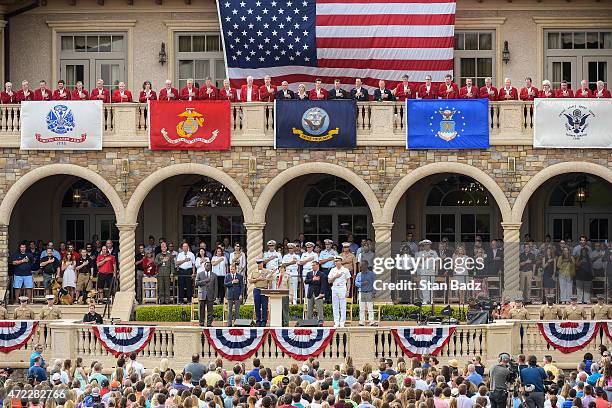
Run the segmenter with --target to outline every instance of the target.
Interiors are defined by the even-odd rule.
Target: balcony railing
[[[362,146],[405,146],[406,119],[405,104],[398,102],[359,102],[356,120],[357,130],[357,145]],[[147,104],[108,104],[103,107],[104,138],[103,147],[148,147],[148,119]],[[533,102],[511,101],[513,102],[491,102],[489,110],[490,142],[493,145],[533,145]],[[231,146],[274,146],[274,103],[258,103],[236,103],[231,105]],[[20,125],[20,105],[0,105],[0,147],[19,147]]]
[[[602,330],[585,348],[572,353],[564,354],[552,348],[541,335],[535,321],[516,321],[506,320],[487,325],[460,325],[439,354],[438,359],[444,363],[454,358],[464,363],[476,356],[481,356],[486,365],[490,366],[501,352],[508,352],[514,355],[531,354],[541,357],[545,354],[552,355],[558,365],[565,368],[573,367],[585,352],[595,353],[601,343],[609,348],[612,343]],[[101,361],[106,369],[114,367],[116,359],[102,345],[93,334],[91,326],[66,321],[62,322],[41,322],[35,334],[22,349],[0,355],[1,366],[26,367],[35,344],[40,343],[45,347],[44,355],[47,360],[83,357],[85,367],[92,361]],[[357,366],[377,361],[380,357],[396,359],[400,357],[408,358],[397,345],[389,327],[350,327],[336,330],[331,341],[319,356],[323,367],[330,368],[343,362],[349,355]],[[168,358],[173,369],[180,369],[191,360],[192,354],[197,353],[206,361],[223,358],[210,344],[200,328],[191,326],[168,326],[158,325],[150,342],[139,354],[139,359],[148,370],[158,366],[160,359]],[[264,365],[273,366],[280,364],[287,365],[295,361],[281,350],[269,336],[253,356],[261,359]],[[231,367],[232,363],[226,362],[226,367]]]

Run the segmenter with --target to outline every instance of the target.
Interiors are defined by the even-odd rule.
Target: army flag
[[[148,113],[149,117],[149,146],[151,150],[230,150],[230,101],[149,101]]]
[[[300,101],[296,100],[275,100],[275,148],[324,149],[347,149],[356,147],[356,122],[357,108],[355,100]]]
[[[560,98],[558,99],[535,99],[534,104],[534,147],[545,148],[612,148],[612,134],[610,130],[612,123],[612,99],[590,99],[584,98],[568,99]]]
[[[488,99],[476,99],[474,100],[407,100],[407,109],[407,149],[485,149],[489,147]]]

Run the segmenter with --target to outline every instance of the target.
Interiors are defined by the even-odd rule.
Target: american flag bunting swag
[[[553,321],[549,322],[538,322],[538,327],[542,335],[551,346],[563,353],[571,353],[581,349],[591,342],[598,332],[601,323],[593,321]]]

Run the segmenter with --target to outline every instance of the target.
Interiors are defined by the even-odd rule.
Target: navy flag
[[[479,99],[477,100],[407,100],[407,149],[484,149],[489,147],[488,99]]]
[[[357,109],[355,100],[302,101],[296,100],[275,100],[275,148],[326,149],[352,148],[356,147],[356,121]]]

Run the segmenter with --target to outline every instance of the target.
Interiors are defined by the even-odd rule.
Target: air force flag
[[[407,149],[487,149],[489,145],[488,99],[479,99],[477,100],[407,100]]]
[[[275,148],[324,149],[352,148],[356,147],[356,100],[303,101],[295,100],[275,100]]]

